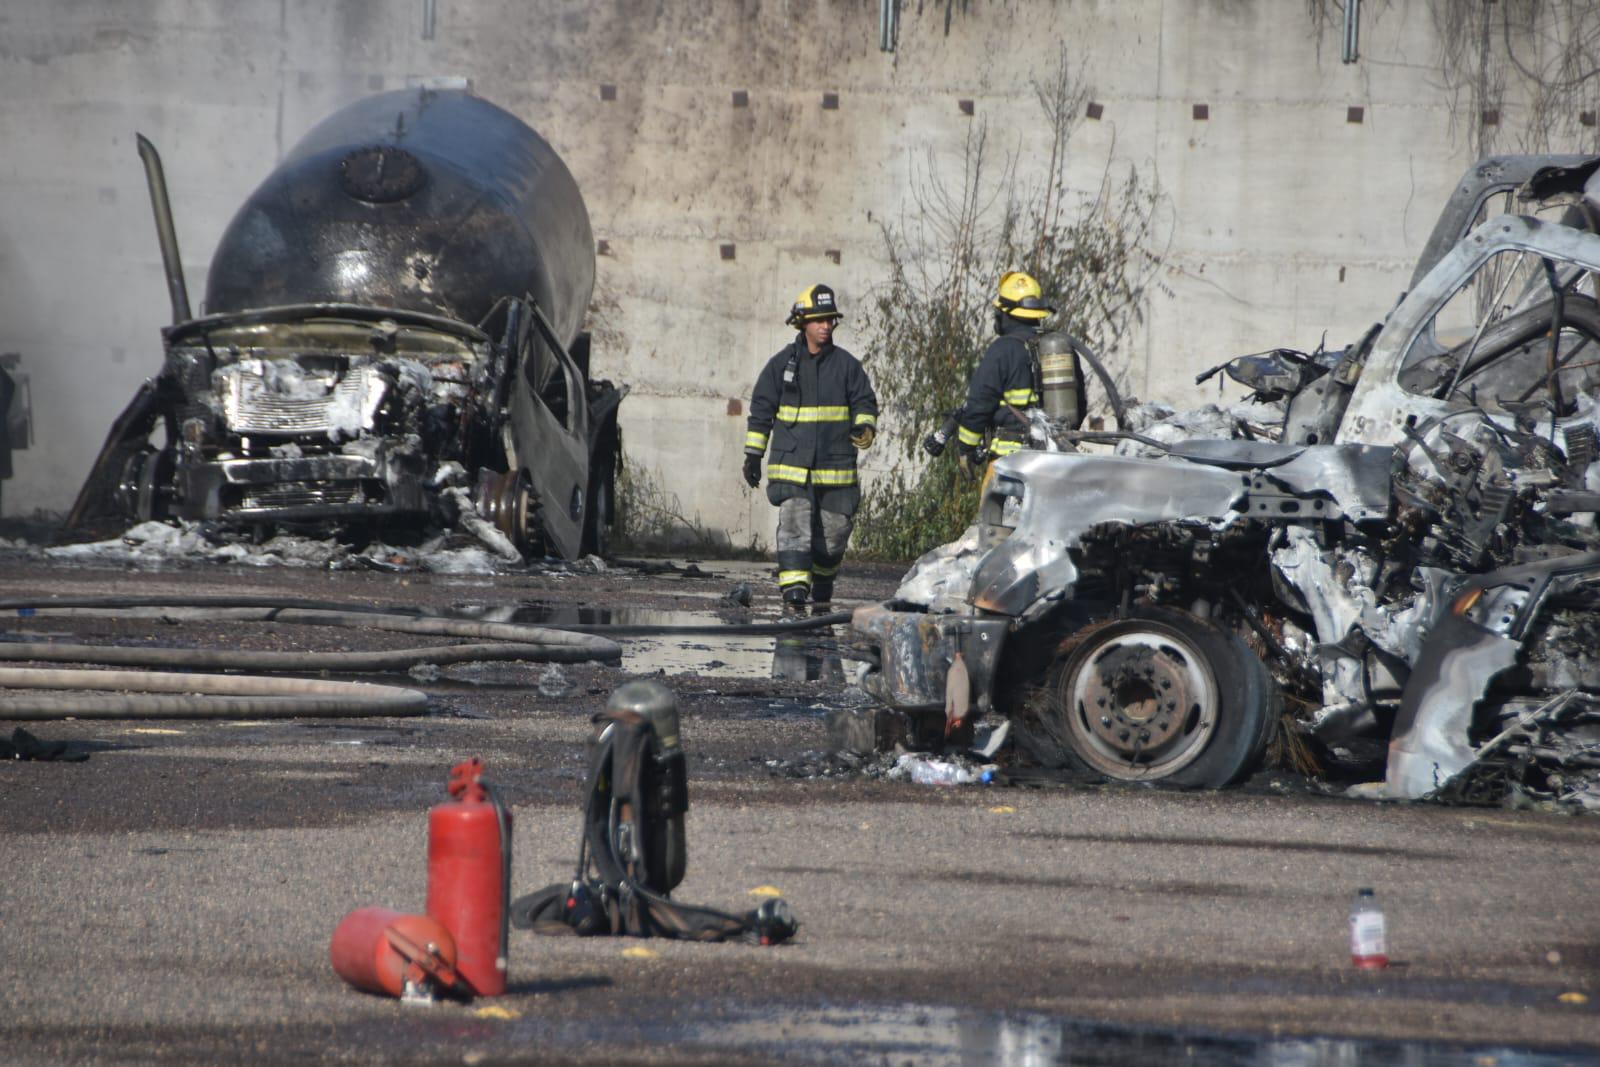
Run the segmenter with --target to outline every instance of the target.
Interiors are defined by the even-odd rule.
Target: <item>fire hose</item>
[[[488,661],[569,662],[620,662],[621,646],[600,635],[793,633],[849,620],[846,611],[781,623],[717,625],[585,625],[553,627],[428,617],[326,602],[245,597],[88,596],[0,599],[0,611],[14,611],[23,617],[97,615],[271,622],[370,629],[449,637],[488,638],[491,642],[363,652],[290,652],[0,641],[0,660],[89,664],[120,667],[356,673],[404,671],[416,666]],[[224,675],[166,674],[160,672],[0,668],[0,689],[119,690],[117,697],[0,695],[0,720],[54,718],[191,718],[398,715],[422,714],[427,696],[415,690],[358,683]]]
[[[0,668],[0,689],[30,689],[114,691],[110,696],[0,694],[0,720],[59,718],[101,719],[138,717],[177,718],[416,715],[426,710],[427,695],[415,690],[353,682],[176,673],[28,668]]]

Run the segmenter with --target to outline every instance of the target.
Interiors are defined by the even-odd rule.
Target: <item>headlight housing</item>
[[[986,485],[980,508],[981,537],[985,547],[992,547],[1004,541],[1021,522],[1025,504],[1026,486],[1020,478],[1006,474],[993,474]]]

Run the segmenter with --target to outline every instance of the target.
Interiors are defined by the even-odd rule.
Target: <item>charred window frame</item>
[[[1500,251],[1484,262],[1446,299],[1418,332],[1402,362],[1398,384],[1408,392],[1460,406],[1491,408],[1516,412],[1531,404],[1564,413],[1577,393],[1600,390],[1600,310],[1593,273],[1573,263],[1555,260],[1522,249]]]

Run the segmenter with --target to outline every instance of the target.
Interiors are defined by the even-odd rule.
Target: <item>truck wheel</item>
[[[1070,649],[1051,666],[1042,723],[1076,765],[1110,778],[1131,781],[1163,781],[1187,787],[1222,788],[1240,780],[1260,762],[1279,699],[1275,684],[1259,658],[1235,636],[1210,623],[1178,611],[1146,607],[1130,618],[1092,626],[1069,639]]]
[[[611,528],[614,516],[615,474],[616,463],[614,452],[608,451],[604,459],[596,462],[591,469],[591,484],[589,494],[589,509],[584,519],[582,552],[606,558],[609,554]]]

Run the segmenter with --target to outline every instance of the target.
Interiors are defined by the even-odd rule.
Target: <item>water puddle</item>
[[[1574,1062],[1574,1054],[1498,1047],[1311,1037],[1267,1037],[1133,1028],[1035,1015],[1001,1015],[948,1008],[908,1005],[888,1008],[840,1009],[819,1008],[724,1016],[682,1034],[683,1041],[708,1048],[771,1052],[775,1059],[812,1063],[913,1062],[922,1065],[996,1064],[1005,1067],[1092,1064],[1108,1067],[1160,1067],[1167,1064],[1267,1067],[1553,1067]]]
[[[741,610],[702,611],[525,603],[491,606],[457,605],[450,613],[453,617],[483,621],[559,627],[598,627],[595,631],[618,641],[623,647],[622,669],[632,674],[687,673],[710,677],[755,679],[763,678],[844,685],[853,677],[859,664],[850,647],[841,643],[847,627],[841,625],[789,633],[741,633],[737,628],[775,622]],[[667,626],[686,632],[658,634],[634,631]]]
[[[611,1049],[616,1060],[631,1060],[628,1050],[670,1047],[680,1056],[808,1064],[916,1064],[920,1067],[961,1067],[973,1063],[1004,1067],[1167,1067],[1181,1064],[1187,1067],[1550,1067],[1593,1062],[1591,1049],[1539,1050],[1495,1044],[1461,1044],[1427,1041],[1271,1036],[1137,1027],[1032,1014],[999,1013],[911,1004],[876,1007],[826,1007],[705,1003],[697,1006],[690,1022],[674,1012],[660,1018],[645,1011],[579,1019],[529,1015],[501,1024],[453,1019],[446,1026],[449,1038],[517,1048],[579,1046],[592,1055]],[[407,1019],[407,1047],[423,1048],[444,1037],[431,1020]]]

